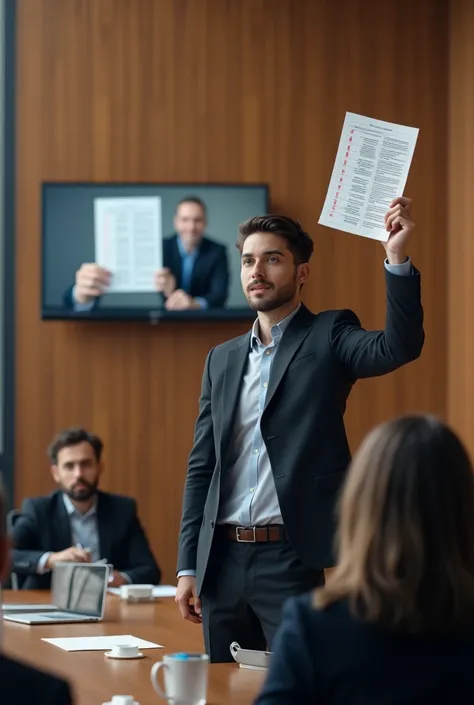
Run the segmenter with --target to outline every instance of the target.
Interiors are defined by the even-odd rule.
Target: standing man
[[[333,565],[334,507],[351,457],[343,420],[347,399],[356,379],[384,375],[419,357],[424,343],[423,314],[420,297],[420,276],[407,255],[407,243],[414,227],[410,198],[395,198],[384,219],[390,239],[384,244],[387,296],[386,328],[382,331],[365,331],[351,310],[334,310],[313,314],[300,301],[301,288],[308,278],[313,242],[296,221],[277,215],[252,218],[241,225],[237,245],[241,255],[241,280],[244,292],[257,317],[251,332],[211,349],[206,360],[197,422],[185,487],[179,545],[177,602],[184,619],[203,624],[206,649],[213,663],[232,660],[228,646],[235,640],[244,648],[270,649],[285,599],[308,590],[324,582],[324,568]]]
[[[221,244],[206,236],[207,215],[205,202],[196,197],[190,196],[183,199],[177,204],[174,220],[175,234],[163,239],[163,268],[155,273],[154,284],[156,291],[164,296],[164,305],[167,310],[181,311],[186,310],[205,310],[212,308],[224,307],[228,297],[229,275],[226,245]],[[76,272],[75,284],[67,289],[63,297],[64,303],[67,308],[77,311],[93,310],[99,304],[100,296],[107,292],[111,282],[112,273],[95,263],[83,263]]]

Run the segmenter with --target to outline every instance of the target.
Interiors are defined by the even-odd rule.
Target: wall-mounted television
[[[63,182],[42,183],[42,270],[41,319],[100,320],[143,320],[153,322],[171,320],[250,319],[256,314],[249,309],[240,284],[240,256],[235,246],[239,224],[248,218],[269,213],[269,189],[267,184],[139,183]],[[83,296],[85,289],[76,287],[76,272],[85,264],[95,264],[108,273],[107,285],[100,284],[100,295]],[[92,276],[90,291],[97,292]]]

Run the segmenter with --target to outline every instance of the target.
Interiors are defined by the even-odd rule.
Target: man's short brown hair
[[[283,215],[267,215],[250,218],[239,225],[239,235],[236,245],[241,255],[242,254],[245,241],[247,237],[256,233],[272,233],[281,237],[286,240],[288,249],[292,252],[296,265],[309,262],[314,248],[314,244],[312,239],[308,233],[303,230],[299,222]]]
[[[100,438],[94,434],[90,433],[84,429],[79,427],[66,429],[60,432],[55,438],[48,448],[48,454],[51,464],[57,465],[58,460],[58,456],[61,450],[65,448],[77,445],[84,442],[88,443],[92,446],[97,461],[100,462],[103,449],[103,444]]]

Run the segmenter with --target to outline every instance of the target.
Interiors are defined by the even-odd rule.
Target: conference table
[[[33,666],[48,670],[68,680],[73,690],[75,705],[101,705],[117,694],[132,695],[140,705],[164,702],[155,692],[150,680],[150,671],[153,664],[162,659],[163,654],[183,651],[204,652],[201,627],[182,620],[173,598],[163,598],[150,603],[129,603],[114,595],[108,595],[104,620],[98,623],[60,624],[28,626],[2,620],[3,638],[3,649],[6,655],[20,659]],[[209,671],[208,705],[251,705],[265,678],[265,672],[239,668],[238,664],[210,664]],[[107,658],[102,651],[68,652],[41,640],[45,638],[62,637],[99,636],[104,635],[130,635],[162,645],[163,649],[143,649],[144,659],[116,660]],[[49,593],[42,591],[11,591],[5,590],[2,597],[4,603],[48,603]]]

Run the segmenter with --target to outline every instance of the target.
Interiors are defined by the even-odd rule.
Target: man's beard
[[[258,299],[251,299],[249,295],[247,298],[249,305],[254,311],[267,312],[275,310],[283,306],[293,300],[296,294],[297,288],[296,277],[296,273],[293,281],[282,288],[273,297]],[[260,282],[270,287],[267,291],[271,291],[274,286],[266,282]]]
[[[92,483],[85,480],[81,480],[81,481],[72,486],[71,488],[67,489],[63,487],[63,491],[66,493],[69,498],[75,501],[82,502],[90,500],[96,493],[98,484],[98,479]]]

